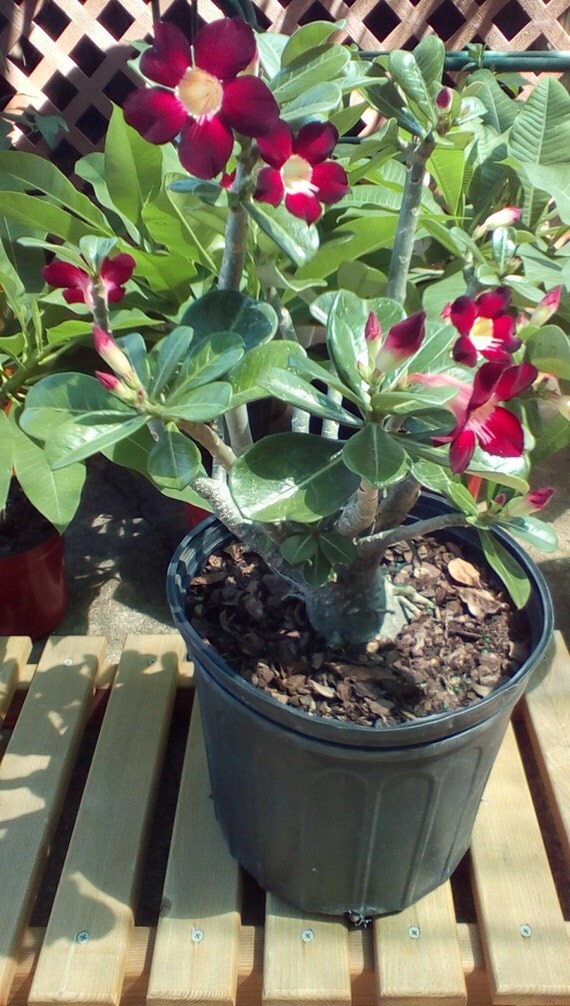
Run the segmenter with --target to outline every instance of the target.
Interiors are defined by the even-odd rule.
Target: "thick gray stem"
[[[376,638],[393,638],[406,622],[406,617],[397,597],[397,593],[386,570],[374,560],[370,562],[361,560],[340,572],[337,579],[318,588],[305,588],[304,593],[308,617],[314,628],[332,645],[362,645]]]
[[[422,193],[427,161],[434,148],[434,140],[429,136],[420,141],[412,140],[408,148],[407,173],[399,216],[386,290],[386,295],[402,304],[405,303],[408,278],[413,252],[420,210]]]

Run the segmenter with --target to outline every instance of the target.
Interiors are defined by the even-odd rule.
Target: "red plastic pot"
[[[39,544],[25,551],[0,558],[0,635],[26,635],[35,640],[52,631],[65,614],[68,602],[68,596],[64,555],[64,538],[55,533]]]

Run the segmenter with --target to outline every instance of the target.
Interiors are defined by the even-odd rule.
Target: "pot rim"
[[[507,705],[514,706],[526,686],[527,679],[543,660],[551,643],[554,629],[552,600],[544,576],[530,555],[503,529],[493,529],[493,533],[522,566],[531,583],[531,595],[524,610],[529,611],[528,618],[532,638],[530,653],[513,676],[488,695],[472,705],[434,714],[401,724],[378,728],[314,715],[281,703],[243,678],[241,674],[225,661],[212,644],[205,642],[195,630],[186,613],[184,604],[188,580],[211,552],[234,536],[213,514],[191,530],[181,541],[172,558],[167,571],[167,596],[175,623],[186,640],[207,664],[209,673],[213,673],[222,686],[251,708],[293,731],[356,746],[403,746],[427,743],[436,738],[469,729]],[[421,493],[420,502],[452,511],[453,507],[444,498],[426,491]],[[477,546],[476,534],[471,528],[450,528],[449,533]]]

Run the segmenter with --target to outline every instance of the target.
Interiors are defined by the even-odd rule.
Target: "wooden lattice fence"
[[[77,157],[100,147],[113,102],[120,104],[133,86],[134,76],[127,65],[133,41],[151,37],[153,6],[165,18],[187,28],[190,18],[187,0],[121,0],[0,0],[0,102],[11,112],[29,107],[46,114],[62,114],[69,129],[51,155],[61,167],[71,170]],[[409,48],[431,31],[437,33],[451,50],[461,49],[469,42],[485,42],[489,48],[506,51],[541,50],[570,50],[570,0],[356,0],[257,0],[259,23],[267,29],[290,33],[299,25],[315,19],[346,19],[344,37],[365,49]],[[47,153],[43,140],[16,129],[13,140],[21,148]],[[213,0],[198,0],[199,17],[207,22],[221,15]]]

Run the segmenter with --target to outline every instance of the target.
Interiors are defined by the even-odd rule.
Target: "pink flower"
[[[382,330],[377,316],[374,312],[370,312],[366,323],[364,335],[367,342],[375,342],[382,338]]]
[[[453,91],[444,85],[440,90],[436,96],[435,101],[437,107],[440,112],[448,112],[451,108],[453,100]]]
[[[140,399],[141,395],[135,390],[128,387],[114,375],[99,371],[95,371],[95,376],[103,388],[127,404],[135,405]]]
[[[540,327],[554,315],[558,310],[560,303],[562,290],[562,286],[557,286],[550,290],[542,299],[531,313],[527,323]]]
[[[67,303],[85,303],[88,307],[93,308],[93,297],[92,292],[93,278],[87,271],[68,263],[56,259],[42,269],[42,275],[49,285],[63,289],[63,296]],[[104,259],[99,270],[99,276],[103,289],[106,303],[117,303],[125,296],[124,284],[130,279],[136,264],[132,255],[120,253]]]
[[[474,237],[479,237],[491,230],[501,227],[507,227],[518,221],[522,213],[522,209],[512,206],[508,206],[497,211],[486,218],[474,231]]]
[[[475,366],[481,357],[493,362],[506,364],[511,363],[511,354],[521,346],[521,340],[515,336],[515,319],[505,312],[510,303],[511,293],[506,287],[499,287],[492,291],[483,293],[475,299],[465,296],[459,297],[442,311],[442,317],[449,318],[460,334],[453,348],[453,356],[455,360],[468,366]]]
[[[338,132],[332,123],[310,122],[303,126],[295,138],[289,124],[281,120],[270,134],[258,139],[259,152],[268,165],[259,171],[255,199],[276,206],[284,200],[287,211],[311,224],[321,216],[321,204],[332,204],[341,199],[348,191],[348,180],[345,170],[337,163],[328,159],[338,139]]]
[[[511,400],[531,386],[537,375],[536,367],[528,363],[506,367],[500,364],[488,362],[482,365],[475,375],[472,388],[468,383],[450,375],[440,374],[415,374],[410,376],[410,381],[434,387],[457,387],[457,394],[448,404],[456,419],[456,425],[448,436],[437,438],[434,443],[439,444],[450,443],[450,465],[453,473],[461,473],[467,470],[477,444],[487,454],[504,458],[521,456],[524,449],[524,435],[522,426],[517,416],[498,403]]]
[[[162,144],[171,141],[180,133],[178,153],[182,164],[195,177],[210,179],[223,171],[232,152],[234,140],[233,130],[248,136],[258,138],[273,129],[278,120],[279,108],[267,85],[256,76],[245,72],[255,60],[257,52],[254,33],[249,25],[241,19],[220,19],[205,25],[198,32],[191,48],[181,30],[171,23],[156,23],[154,45],[143,53],[140,64],[142,74],[162,86],[140,89],[129,95],[124,105],[125,120],[151,143]]]

